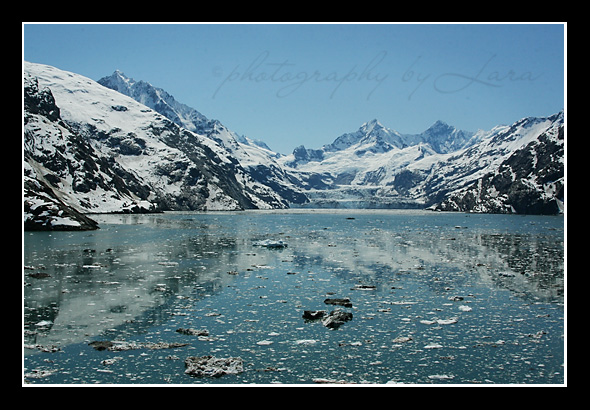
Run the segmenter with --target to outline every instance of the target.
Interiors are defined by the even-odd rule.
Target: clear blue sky
[[[129,76],[165,89],[178,100],[223,123],[235,132],[265,141],[275,151],[289,153],[300,144],[312,149],[327,144],[343,133],[355,131],[363,123],[376,117],[383,125],[403,133],[419,133],[439,119],[464,130],[489,129],[498,124],[509,124],[525,116],[548,116],[564,108],[564,24],[531,24],[409,25],[383,24],[259,25],[223,24],[211,25],[29,24],[23,26],[23,55],[25,60],[50,65],[97,80],[119,69]]]

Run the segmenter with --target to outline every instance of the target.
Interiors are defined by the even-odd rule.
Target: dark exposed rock
[[[337,305],[347,307],[352,307],[352,303],[349,298],[328,298],[324,300],[325,305],[326,304],[333,305]]]
[[[329,315],[322,319],[322,324],[326,327],[332,329],[337,329],[346,322],[352,320],[353,316],[352,313],[340,310],[336,310],[329,313]]]
[[[185,335],[202,336],[207,336],[209,335],[209,331],[205,329],[184,328],[180,328],[175,331],[177,332]]]
[[[24,85],[24,97],[25,119],[25,124],[29,118],[25,113],[38,114],[47,118],[51,121],[57,121],[60,117],[60,109],[55,105],[55,100],[49,88],[39,89],[38,80],[35,78],[29,78],[29,81],[26,81]]]
[[[45,231],[54,230],[58,231],[79,230],[91,230],[98,229],[98,223],[87,216],[68,206],[55,196],[53,190],[42,181],[35,181],[25,177],[24,188],[24,231]]]
[[[327,311],[325,310],[316,310],[318,311],[305,310],[302,316],[305,319],[310,321],[322,319],[323,317],[327,315]]]
[[[89,343],[89,346],[91,346],[96,350],[101,351],[109,349],[113,347],[113,343],[110,341],[94,341]]]
[[[92,341],[88,345],[99,351],[107,350],[112,351],[123,351],[141,349],[159,350],[164,349],[170,349],[187,346],[189,343],[170,342],[172,343],[164,342],[160,342],[156,343],[148,342],[143,343],[119,341],[114,342],[112,341]]]

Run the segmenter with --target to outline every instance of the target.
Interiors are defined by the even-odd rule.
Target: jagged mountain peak
[[[422,140],[430,145],[437,153],[448,153],[456,151],[463,148],[467,145],[474,134],[473,132],[461,130],[441,120],[437,120],[434,124],[421,134]]]
[[[362,130],[366,132],[370,132],[374,130],[384,129],[385,128],[377,119],[373,119],[369,121],[364,123],[363,123],[359,129],[359,131]]]
[[[109,76],[101,78],[98,82],[99,84],[104,85],[108,82],[109,86],[107,87],[125,94],[125,91],[129,90],[136,82],[134,79],[126,76],[121,70],[117,69]]]
[[[377,149],[383,152],[395,149],[401,149],[419,144],[428,144],[436,153],[447,153],[455,151],[465,147],[474,133],[468,131],[460,130],[441,120],[437,121],[422,133],[418,134],[403,134],[393,129],[386,127],[376,119],[363,123],[359,129],[355,132],[343,134],[332,143],[324,146],[323,149],[329,152],[345,150],[358,144],[363,146],[372,145],[375,147],[368,149],[373,152]],[[364,147],[365,152],[367,147]]]
[[[383,143],[396,145],[396,142],[392,140],[400,135],[396,131],[388,129],[380,123],[377,119],[373,119],[373,120],[363,123],[356,132],[346,133],[335,139],[333,143],[325,145],[322,149],[329,152],[334,151],[339,151],[347,149],[358,144],[383,144]],[[392,149],[390,145],[387,149]]]
[[[427,129],[424,133],[436,133],[447,132],[451,132],[456,128],[441,120],[437,120],[434,124]]]
[[[116,77],[121,78],[127,80],[134,81],[133,79],[126,76],[121,70],[117,69],[116,69],[111,76],[112,77]]]

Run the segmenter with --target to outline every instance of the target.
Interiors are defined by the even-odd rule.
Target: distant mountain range
[[[96,225],[86,214],[109,212],[153,212],[169,210],[228,210],[300,207],[425,208],[439,210],[482,212],[553,214],[564,212],[564,111],[546,118],[525,118],[509,126],[498,126],[489,131],[466,132],[439,121],[420,134],[403,134],[385,127],[376,120],[365,123],[356,131],[337,137],[334,142],[317,149],[298,147],[289,155],[274,153],[262,142],[238,135],[222,124],[175,100],[169,93],[146,82],[133,80],[119,71],[97,81],[49,66],[24,62],[23,84],[24,90],[24,229],[94,229]]]
[[[563,212],[564,192],[564,112],[545,118],[525,118],[509,126],[498,126],[489,131],[466,132],[439,121],[421,134],[405,135],[383,126],[376,119],[364,124],[355,132],[342,135],[332,143],[319,149],[309,149],[299,145],[291,155],[282,157],[278,160],[283,166],[299,171],[301,180],[306,180],[305,191],[310,199],[310,205],[323,207],[428,208],[440,210],[474,212],[553,214]],[[487,193],[473,190],[491,177],[495,177]],[[501,184],[496,174],[500,171],[504,174]]]

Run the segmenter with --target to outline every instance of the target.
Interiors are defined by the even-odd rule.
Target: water
[[[26,382],[59,384],[108,383],[136,384],[235,383],[281,383],[304,384],[325,380],[353,383],[493,383],[564,384],[564,217],[462,214],[404,210],[364,211],[291,210],[214,213],[170,213],[155,215],[97,215],[101,230],[89,232],[25,232],[24,239],[24,373]],[[184,360],[189,356],[242,357],[245,371],[216,378],[198,378],[185,374]],[[302,319],[303,310],[333,310],[339,307],[323,304],[326,297],[351,299],[353,319],[335,330]],[[135,343],[137,349],[120,351],[96,350],[88,344],[95,340]],[[253,246],[254,242],[267,239],[286,241],[288,248],[274,249]],[[200,337],[176,332],[180,328],[206,329],[209,335]],[[189,343],[185,346],[165,349],[149,349],[154,343]]]

